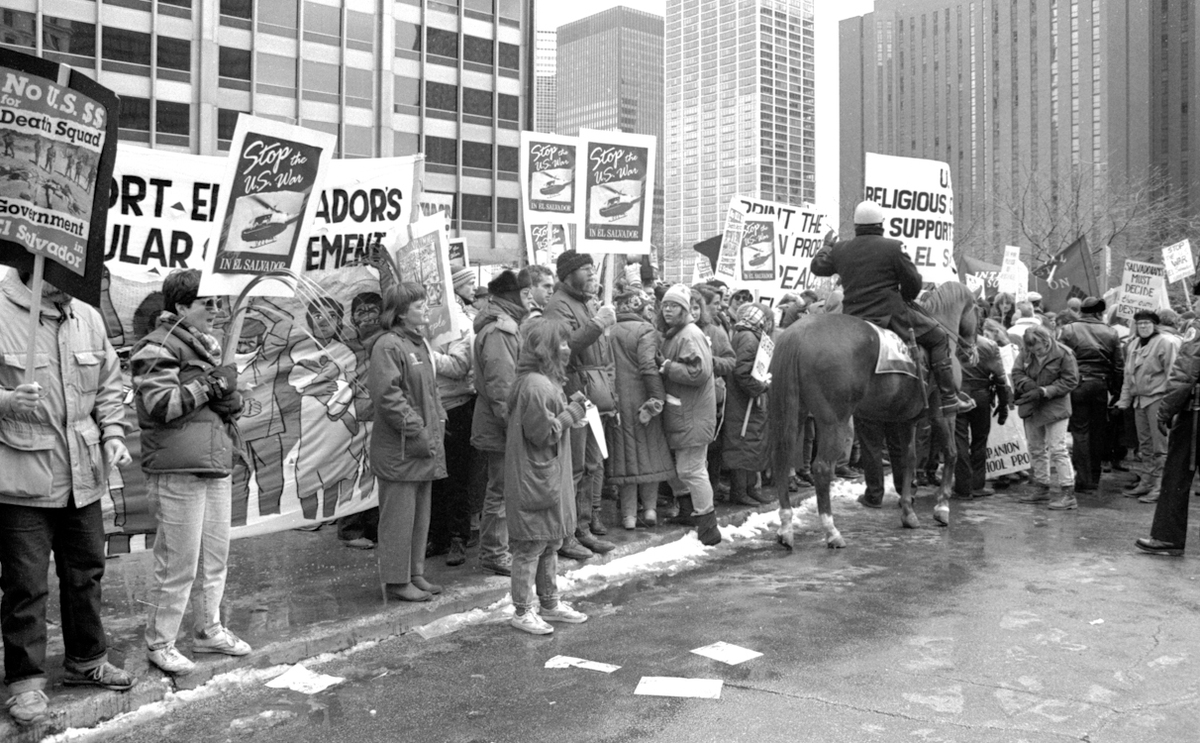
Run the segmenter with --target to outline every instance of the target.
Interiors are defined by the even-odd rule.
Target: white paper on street
[[[710,645],[692,650],[693,654],[699,655],[731,665],[736,665],[762,656],[762,653],[742,647],[719,641]]]
[[[602,663],[569,656],[563,656],[559,655],[552,658],[546,662],[544,667],[550,669],[572,668],[572,667],[608,673],[612,673],[620,669],[620,666]]]
[[[671,677],[654,677],[642,677],[635,691],[635,695],[715,699],[719,699],[723,685],[723,681],[719,679],[702,679]]]
[[[289,689],[307,694],[316,694],[344,681],[344,678],[331,676],[317,673],[297,664],[292,666],[282,674],[265,685],[271,688]]]

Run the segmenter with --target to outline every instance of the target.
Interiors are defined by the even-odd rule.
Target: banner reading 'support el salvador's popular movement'
[[[35,254],[45,257],[45,279],[75,297],[95,306],[100,304],[105,229],[110,182],[117,137],[117,97],[85,75],[57,63],[10,50],[3,50],[0,60],[0,175],[0,263],[24,270],[32,269]]]
[[[884,213],[884,236],[902,241],[906,250],[925,281],[937,284],[958,280],[953,254],[954,236],[954,199],[949,167],[940,161],[865,153],[865,198],[880,204]]]
[[[318,196],[337,142],[337,136],[240,113],[218,202],[218,220],[211,234],[212,249],[206,252],[201,292],[207,295],[239,294],[254,277],[276,271],[303,272],[307,256],[304,247],[319,204]],[[261,296],[284,296],[291,292],[283,283],[267,282],[257,285],[252,293]]]
[[[584,190],[577,202],[577,220],[579,224],[579,251],[591,253],[647,254],[651,249],[650,239],[657,138],[653,136],[582,129],[580,133],[580,172],[584,180]]]

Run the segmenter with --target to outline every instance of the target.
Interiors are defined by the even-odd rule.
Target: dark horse
[[[925,412],[933,385],[904,374],[874,374],[879,345],[878,335],[864,320],[841,314],[808,315],[786,330],[777,341],[770,369],[773,378],[769,406],[769,431],[777,483],[786,483],[786,473],[796,466],[805,417],[812,415],[816,425],[817,451],[813,467],[818,509],[828,548],[843,548],[846,543],[834,525],[830,504],[831,477],[849,430],[851,418],[882,425],[891,444],[903,443],[904,457],[894,448],[891,463],[895,482],[900,483],[902,525],[913,529],[920,525],[913,507],[912,475],[915,471],[915,452],[912,443],[916,420]],[[960,282],[948,282],[931,291],[921,305],[946,331],[955,352],[961,343],[974,349],[977,322],[973,294]],[[933,517],[940,525],[947,525],[955,459],[954,416],[933,416],[934,423],[941,428],[945,466]],[[778,541],[790,550],[793,545],[793,518],[787,486],[779,486],[780,519]],[[962,371],[955,360],[955,378],[957,384]]]

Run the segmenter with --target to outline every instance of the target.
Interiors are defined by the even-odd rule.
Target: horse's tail
[[[802,352],[804,333],[803,325],[798,323],[780,336],[775,347],[770,367],[772,377],[768,415],[768,441],[770,442],[774,479],[781,492],[786,493],[790,468],[799,460],[799,447],[803,441],[804,425],[807,412],[802,394],[801,379]]]

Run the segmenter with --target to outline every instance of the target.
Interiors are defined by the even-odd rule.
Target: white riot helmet
[[[859,203],[855,209],[854,216],[854,225],[865,225],[882,224],[884,220],[883,210],[876,202],[867,200]]]

